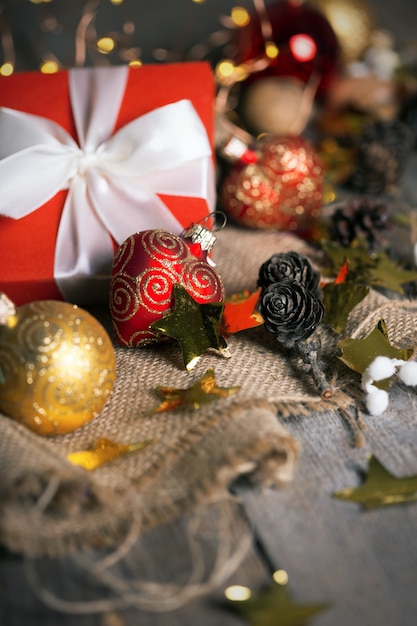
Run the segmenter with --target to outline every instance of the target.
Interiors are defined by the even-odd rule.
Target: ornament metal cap
[[[199,244],[202,250],[206,251],[208,253],[213,247],[216,241],[216,237],[208,228],[203,225],[199,224],[194,224],[184,231],[181,236],[186,239],[190,239],[193,244]]]

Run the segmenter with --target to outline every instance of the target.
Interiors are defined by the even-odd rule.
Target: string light
[[[107,54],[113,51],[115,47],[115,42],[113,38],[109,37],[103,37],[97,40],[97,48],[99,52],[103,54]]]
[[[273,573],[273,579],[277,584],[282,585],[282,586],[287,584],[289,579],[288,574],[285,570],[278,570]]]
[[[120,62],[128,63],[132,66],[137,66],[144,62],[150,62],[150,58],[163,62],[176,62],[205,59],[217,48],[225,50],[231,41],[235,29],[247,26],[251,20],[251,13],[243,6],[237,5],[232,7],[229,15],[218,15],[216,19],[222,27],[208,35],[206,41],[194,45],[181,53],[163,49],[140,50],[140,54],[131,51],[139,49],[132,39],[136,31],[136,25],[133,19],[124,21],[121,33],[106,34],[102,29],[101,12],[105,10],[106,3],[101,0],[85,0],[74,31],[75,52],[72,64],[76,67],[84,66],[88,64],[99,65],[106,63],[100,56],[116,53]],[[249,74],[263,69],[278,55],[278,49],[272,41],[271,27],[265,8],[265,0],[252,0],[253,7],[260,18],[263,36],[266,43],[265,51],[261,58],[252,60],[235,66],[233,62],[226,58],[221,61],[216,71],[216,75],[221,83],[229,85],[246,79]],[[4,19],[1,34],[3,53],[0,63],[0,75],[8,75],[18,69],[15,62],[12,29]],[[58,17],[58,3],[51,0],[28,0],[35,5],[52,5],[48,15],[42,15],[38,25],[40,31],[57,34],[64,32],[65,25]],[[42,64],[42,72],[53,73],[62,67],[62,63],[49,59]],[[117,7],[127,4],[124,0],[110,0],[110,4]],[[101,37],[97,34],[96,22],[100,18]],[[39,50],[38,56],[49,55],[49,51]],[[206,0],[188,0],[196,4],[203,4]],[[57,9],[54,16],[52,6]]]
[[[248,587],[239,585],[233,585],[226,588],[224,592],[225,597],[229,600],[234,601],[244,601],[248,600],[251,596],[251,591]]]
[[[231,11],[231,18],[234,24],[239,27],[243,27],[249,24],[250,18],[248,11],[244,8],[239,6],[234,6]]]
[[[60,67],[58,62],[54,60],[45,60],[40,67],[40,71],[44,74],[51,74],[55,73],[59,71]]]
[[[14,67],[12,63],[8,62],[7,62],[0,66],[0,75],[3,76],[8,76],[12,75],[14,71]]]
[[[221,80],[229,78],[233,76],[235,69],[234,63],[230,60],[221,60],[217,65],[215,69],[216,76]]]
[[[316,55],[317,47],[313,39],[309,35],[305,34],[298,34],[290,37],[289,44],[290,48],[293,55],[298,61],[303,62],[311,61]]]
[[[265,52],[266,56],[270,59],[276,59],[279,53],[279,50],[275,43],[271,41],[267,41],[265,44]]]

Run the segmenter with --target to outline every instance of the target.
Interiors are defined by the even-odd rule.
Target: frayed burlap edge
[[[8,446],[0,446],[2,469],[10,466],[16,469],[1,484],[0,536],[3,544],[11,550],[33,556],[56,556],[87,548],[110,546],[123,540],[130,533],[135,532],[139,535],[153,526],[170,521],[180,514],[206,504],[225,492],[232,481],[241,474],[252,474],[255,481],[272,485],[284,484],[292,478],[298,454],[298,445],[277,421],[274,408],[267,403],[252,405],[231,404],[226,421],[215,411],[211,412],[191,431],[176,443],[182,452],[167,450],[163,465],[155,464],[153,471],[134,480],[122,479],[119,473],[109,486],[105,476],[111,471],[110,466],[90,473],[71,465],[44,440],[38,438],[21,426],[3,417],[2,430],[7,434]],[[37,462],[37,455],[33,455],[33,462],[26,458],[24,474],[20,472],[14,454],[24,455],[35,447],[38,454],[45,455],[42,469]],[[226,445],[218,446],[219,430]],[[185,491],[182,484],[184,479],[189,483]],[[237,434],[239,438],[239,446],[235,446]]]

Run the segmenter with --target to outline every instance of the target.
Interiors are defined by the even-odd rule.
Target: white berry
[[[384,356],[377,356],[368,367],[366,371],[368,376],[373,380],[377,381],[389,378],[394,375],[396,370],[395,365],[397,364],[397,360]]]
[[[388,406],[389,400],[389,396],[387,392],[383,390],[373,387],[372,391],[367,395],[366,400],[366,405],[369,413],[374,416],[381,415],[385,411]]]
[[[408,361],[403,364],[399,370],[398,375],[399,377],[406,385],[413,386],[417,385],[417,361]]]

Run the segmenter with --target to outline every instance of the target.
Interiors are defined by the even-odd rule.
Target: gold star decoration
[[[219,387],[216,382],[214,370],[209,368],[202,377],[197,380],[194,384],[187,388],[165,387],[159,386],[154,390],[162,402],[151,412],[158,413],[171,411],[183,407],[190,407],[198,410],[202,404],[206,404],[218,399],[227,397],[234,394],[240,390],[240,386],[228,387]]]
[[[67,458],[72,464],[80,466],[87,470],[91,471],[122,456],[132,452],[142,450],[152,443],[154,440],[148,440],[140,441],[130,444],[120,444],[105,438],[98,438],[93,448],[74,452],[67,455]]]
[[[309,604],[298,604],[293,601],[285,586],[276,583],[257,596],[242,600],[228,600],[229,607],[238,612],[254,626],[306,626],[308,621],[316,615],[328,608],[328,604],[323,603]]]
[[[182,285],[176,283],[173,290],[174,298],[174,307],[172,312],[150,325],[154,329],[178,341],[181,347],[184,364],[187,370],[191,370],[206,350],[213,349],[225,357],[230,358],[230,354],[225,340],[220,330],[220,323],[224,307],[224,303],[211,303],[203,304],[197,303]]]
[[[236,334],[235,333],[262,325],[264,321],[260,313],[256,308],[259,299],[261,288],[252,293],[248,290],[245,290],[241,293],[235,294],[226,299],[221,324],[222,332],[226,335]]]
[[[371,333],[363,339],[358,339],[348,338],[341,341],[337,344],[342,349],[342,354],[339,358],[349,367],[361,375],[377,356],[385,356],[406,361],[411,357],[414,351],[412,348],[406,349],[395,348],[390,343],[385,322],[381,318]],[[384,387],[383,381],[378,381],[377,386]]]
[[[417,500],[417,475],[409,477],[399,478],[390,473],[374,456],[370,456],[367,476],[363,484],[358,487],[348,488],[342,490],[334,493],[333,497],[343,500],[354,502],[360,504],[365,510],[388,505],[412,502]]]

